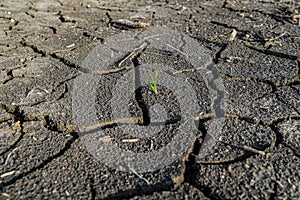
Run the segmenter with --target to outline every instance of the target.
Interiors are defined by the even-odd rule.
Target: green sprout
[[[156,94],[158,93],[157,90],[157,85],[158,77],[158,73],[156,70],[155,76],[155,80],[152,74],[150,74],[150,76],[152,83],[150,85],[151,90]]]

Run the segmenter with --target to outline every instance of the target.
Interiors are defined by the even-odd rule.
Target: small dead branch
[[[134,57],[140,53],[146,48],[148,44],[146,43],[144,43],[135,49],[130,53],[126,56],[118,63],[116,68],[102,70],[96,71],[91,72],[94,74],[99,74],[103,75],[104,74],[108,74],[118,72],[124,70],[128,70],[133,68],[134,67],[133,65],[123,66],[124,63],[129,60],[134,58]]]
[[[150,184],[150,182],[139,174],[132,168],[129,166],[127,167],[137,176],[141,179],[145,181],[149,186]]]
[[[177,48],[174,47],[169,44],[167,44],[165,45],[173,49],[183,55],[187,57],[188,57],[188,55]]]
[[[125,19],[118,19],[120,20],[110,22],[110,23],[113,27],[125,30],[134,29],[146,28],[150,28],[150,24],[148,23],[140,22],[136,22]]]
[[[227,158],[229,159],[214,160],[196,160],[196,163],[201,164],[223,164],[227,163],[232,162],[237,159],[233,158]]]
[[[265,155],[265,152],[264,151],[258,150],[252,147],[248,146],[242,146],[242,148],[246,151],[248,151],[256,154]]]
[[[236,39],[237,31],[234,29],[233,28],[231,35],[229,39],[229,41],[234,41],[235,37]]]
[[[1,179],[6,177],[9,176],[13,175],[16,171],[14,170],[9,172],[8,172],[1,175],[0,176]]]
[[[16,149],[11,150],[13,151],[9,153],[4,164],[4,166],[7,165],[9,159],[12,154],[23,145],[19,145],[21,146],[14,148]]]
[[[139,141],[139,139],[122,139],[122,142],[125,143],[134,143]]]

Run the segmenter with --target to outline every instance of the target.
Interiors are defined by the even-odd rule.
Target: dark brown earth
[[[194,1],[162,1],[158,0],[128,1],[63,0],[51,1],[33,0],[29,1],[1,0],[0,5],[0,179],[0,199],[300,199],[300,28],[300,3],[296,0]],[[226,121],[219,141],[211,154],[203,159],[198,159],[197,155],[205,138],[210,117],[200,120],[199,132],[189,150],[181,158],[170,165],[156,171],[139,174],[121,171],[109,167],[94,158],[83,145],[72,117],[72,96],[74,81],[78,76],[83,61],[94,47],[103,45],[109,37],[117,33],[138,31],[149,28],[154,27],[166,27],[194,38],[199,44],[212,52],[213,63],[221,74],[227,96],[227,110]],[[166,64],[169,58],[162,56],[153,58],[145,53],[139,56],[139,62],[156,60]],[[117,73],[111,73],[104,82],[108,85],[99,85],[98,90],[99,94],[108,90]],[[106,98],[99,96],[97,107],[98,113],[110,113],[102,102]],[[166,133],[158,141],[156,148],[163,146],[171,139]],[[128,149],[142,152],[147,150],[147,141],[143,141],[143,149],[132,146]],[[120,19],[136,21],[133,25],[118,23]],[[208,101],[202,90],[198,89],[198,96],[204,101]],[[160,101],[170,105],[176,110],[176,101]],[[107,131],[115,135],[116,128],[107,126]],[[192,72],[188,72],[190,77],[199,78]],[[155,101],[152,93],[148,103]],[[137,31],[136,24],[142,25]]]

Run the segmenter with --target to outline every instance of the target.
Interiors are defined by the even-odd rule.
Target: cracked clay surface
[[[273,199],[300,199],[300,3],[296,0],[281,1],[265,0],[228,0],[192,1],[178,0],[174,1],[152,0],[139,1],[53,0],[33,0],[29,1],[3,0],[0,3],[0,199]],[[189,70],[188,64],[179,55],[148,49],[137,55],[129,54],[132,58],[119,64],[119,68],[102,71],[103,76],[97,87],[96,111],[103,128],[110,138],[114,138],[120,147],[137,152],[143,152],[150,148],[158,149],[167,144],[174,135],[178,120],[171,121],[168,127],[169,131],[152,140],[144,140],[137,142],[142,148],[136,146],[134,138],[127,138],[111,119],[108,102],[111,97],[111,84],[125,71],[131,69],[144,62],[174,65],[178,73],[189,75],[190,83],[197,86],[197,98],[202,100],[203,117],[196,119],[199,123],[198,131],[185,154],[170,165],[155,171],[140,174],[135,171],[126,172],[112,168],[96,160],[84,146],[72,117],[72,92],[74,92],[74,81],[81,73],[82,62],[95,47],[106,44],[107,38],[117,33],[138,31],[160,26],[166,27],[189,36],[211,52],[211,62],[219,71],[223,81],[227,102],[226,117],[217,144],[204,156],[199,156],[212,117],[205,83],[195,70]],[[132,101],[130,111],[136,114],[136,124],[145,124],[145,109],[140,103],[148,91],[143,87]],[[181,115],[172,111],[178,109],[177,100],[163,99],[156,109],[169,111],[170,116]],[[151,104],[156,99],[153,95],[143,101]],[[171,94],[165,87],[162,93],[166,95]],[[186,43],[179,37],[182,46]]]

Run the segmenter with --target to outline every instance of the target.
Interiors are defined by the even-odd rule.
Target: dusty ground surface
[[[59,0],[55,1],[27,1],[1,0],[0,5],[0,166],[0,199],[189,199],[300,199],[300,64],[300,3],[296,0],[264,1],[236,1],[232,0],[190,1],[88,1]],[[205,124],[211,119],[206,119],[189,151],[180,159],[169,166],[154,172],[142,174],[143,179],[133,172],[124,172],[110,168],[94,159],[81,142],[72,119],[72,97],[73,83],[77,76],[81,64],[90,51],[96,46],[105,43],[107,37],[123,31],[137,31],[132,29],[122,30],[113,23],[120,19],[133,19],[150,24],[150,27],[164,26],[190,36],[212,52],[213,62],[221,73],[228,98],[227,117],[222,133],[222,141],[218,143],[214,153],[201,160],[194,156],[199,152],[207,128]],[[98,113],[105,112],[104,104],[98,103]],[[167,59],[163,57],[154,58],[145,54],[141,59]],[[161,139],[160,146],[169,141],[167,137]],[[105,90],[102,85],[98,90]]]

